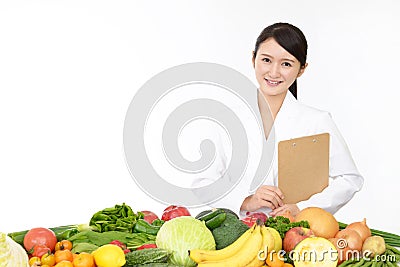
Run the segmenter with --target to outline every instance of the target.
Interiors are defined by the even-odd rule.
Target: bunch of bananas
[[[223,249],[217,250],[208,250],[194,249],[189,251],[189,255],[192,260],[198,263],[198,267],[213,267],[224,266],[235,267],[252,266],[256,267],[263,266],[268,253],[274,250],[277,252],[282,249],[282,240],[279,234],[275,229],[267,227],[263,224],[258,224],[256,223],[233,243]]]

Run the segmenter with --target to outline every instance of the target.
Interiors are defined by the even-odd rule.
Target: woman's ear
[[[255,67],[255,51],[252,51],[252,63],[254,69]]]
[[[308,63],[304,63],[306,64],[302,67],[301,67],[297,77],[300,77],[304,72],[308,65]]]

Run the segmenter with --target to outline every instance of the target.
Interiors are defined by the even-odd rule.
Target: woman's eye
[[[263,58],[262,61],[266,62],[270,62],[270,59],[268,58]]]
[[[289,62],[285,62],[284,61],[283,66],[287,67],[291,67],[292,66]]]

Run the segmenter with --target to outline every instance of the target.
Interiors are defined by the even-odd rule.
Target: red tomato
[[[37,257],[41,258],[43,255],[51,253],[50,247],[49,249],[46,245],[42,245],[40,244],[38,245],[34,245],[34,247],[29,251],[33,257]]]
[[[189,211],[186,207],[180,206],[170,205],[172,206],[168,206],[163,212],[161,220],[162,219],[163,221],[167,221],[177,217],[184,216],[191,216],[190,212]]]
[[[43,245],[50,249],[52,251],[54,251],[57,240],[55,233],[51,230],[47,228],[40,227],[38,228],[33,228],[27,232],[27,233],[24,238],[24,246],[27,251],[30,251],[34,246],[39,245]]]
[[[144,220],[148,222],[150,225],[154,220],[159,219],[157,215],[154,213],[150,211],[141,211],[144,215]]]

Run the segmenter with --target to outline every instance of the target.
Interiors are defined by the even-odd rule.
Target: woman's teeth
[[[265,79],[267,83],[273,86],[275,86],[279,84],[280,83],[282,82],[278,81],[271,81],[267,79]]]

